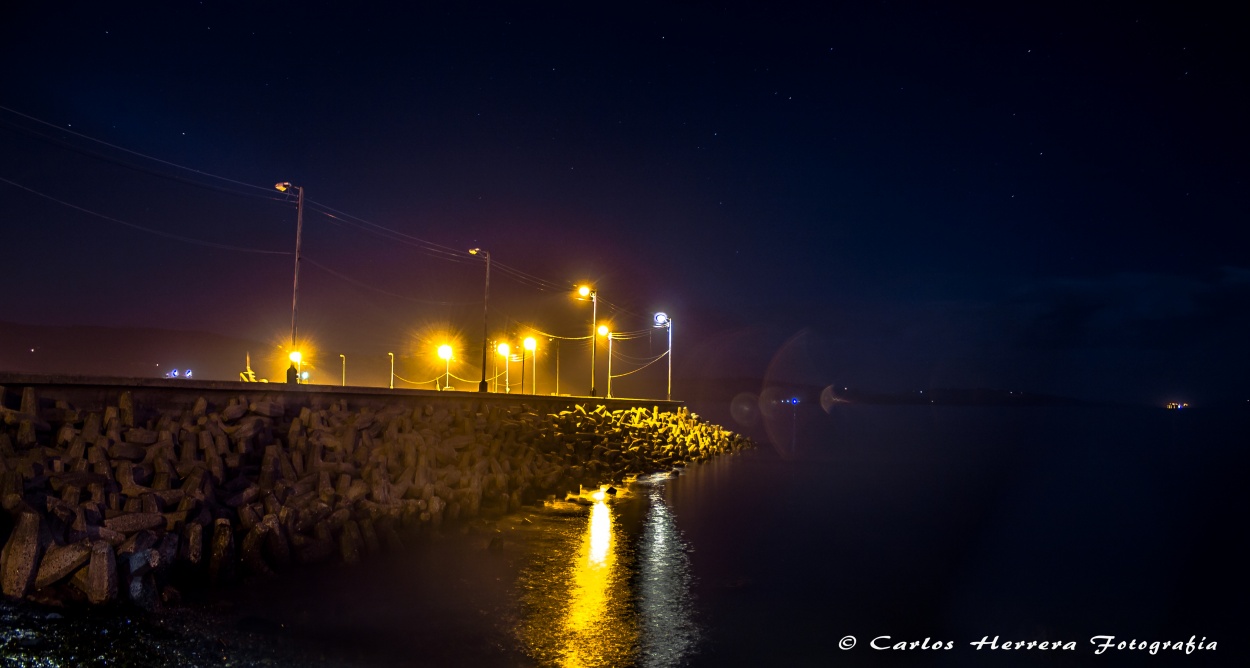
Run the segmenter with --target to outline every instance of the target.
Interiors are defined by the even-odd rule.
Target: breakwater
[[[485,514],[501,514],[549,496],[622,481],[626,476],[663,470],[751,446],[747,439],[701,420],[678,403],[443,392],[401,392],[315,386],[64,379],[0,376],[0,493],[6,525],[1,527],[0,582],[5,596],[99,604],[122,600],[150,609],[177,599],[187,587],[210,587],[296,565],[333,561],[353,563],[444,524]]]

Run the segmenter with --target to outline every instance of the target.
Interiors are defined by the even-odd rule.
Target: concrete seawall
[[[177,598],[179,588],[221,585],[247,574],[260,575],[295,564],[339,560],[350,564],[447,521],[512,510],[547,496],[618,482],[631,475],[659,471],[750,446],[749,440],[698,419],[677,402],[154,379],[116,379],[0,374],[0,495],[6,515],[1,529],[0,582],[5,596],[104,603],[122,599],[150,609]]]

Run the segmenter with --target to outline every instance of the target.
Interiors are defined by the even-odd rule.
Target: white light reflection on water
[[[631,490],[611,499],[598,492],[587,516],[584,506],[553,504],[548,526],[521,578],[524,614],[520,634],[528,654],[542,665],[557,665],[570,668],[585,666],[672,666],[681,664],[694,649],[699,636],[692,617],[691,579],[686,546],[663,495],[662,475],[634,484]]]
[[[641,622],[641,666],[677,666],[694,649],[698,639],[698,632],[692,618],[691,577],[686,545],[663,495],[662,475],[646,479],[649,505],[640,541],[638,565],[638,605]]]

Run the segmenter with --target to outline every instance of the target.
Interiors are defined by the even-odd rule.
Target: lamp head
[[[657,312],[654,317],[654,326],[659,327],[666,327],[671,323],[671,319],[665,313],[661,312]]]
[[[500,343],[497,347],[498,354],[505,356],[509,356],[510,348],[509,344],[505,343]]]
[[[438,347],[438,355],[441,359],[448,360],[452,359],[452,346],[445,344]]]
[[[606,336],[609,332],[609,328],[605,325],[600,325],[597,330],[597,331],[600,336]]]
[[[578,288],[577,292],[579,296],[584,297],[590,296],[593,292],[590,287],[583,285]]]
[[[301,362],[302,356],[299,351],[292,351],[289,355],[290,361],[297,363]]]
[[[525,350],[532,351],[536,350],[536,341],[533,337],[528,337],[524,339],[523,345]]]
[[[275,188],[280,192],[285,192],[293,186],[288,182],[281,182],[276,184],[275,183]]]

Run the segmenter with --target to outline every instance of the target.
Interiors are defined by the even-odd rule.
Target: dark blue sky
[[[657,308],[675,317],[679,378],[749,375],[897,390],[968,384],[1130,400],[1243,399],[1250,362],[1250,255],[1242,229],[1247,216],[1247,50],[1233,9],[1006,5],[988,10],[903,3],[849,3],[822,9],[759,3],[619,6],[420,3],[361,8],[339,3],[256,4],[155,2],[121,8],[89,2],[4,9],[0,35],[0,178],[86,210],[170,234],[260,250],[292,251],[295,207],[270,188],[276,180],[302,184],[312,200],[385,228],[458,250],[482,245],[503,263],[548,283],[497,275],[492,303],[500,336],[512,319],[571,337],[587,329],[589,314],[554,286],[595,280],[616,330],[641,330]],[[141,326],[210,331],[263,341],[280,340],[289,327],[291,257],[214,249],[139,231],[0,182],[10,322]],[[439,255],[310,210],[305,231],[301,288],[300,326],[328,359],[418,350],[445,328],[464,339],[466,375],[479,353],[481,264]],[[620,345],[636,361],[664,350],[658,336]]]

